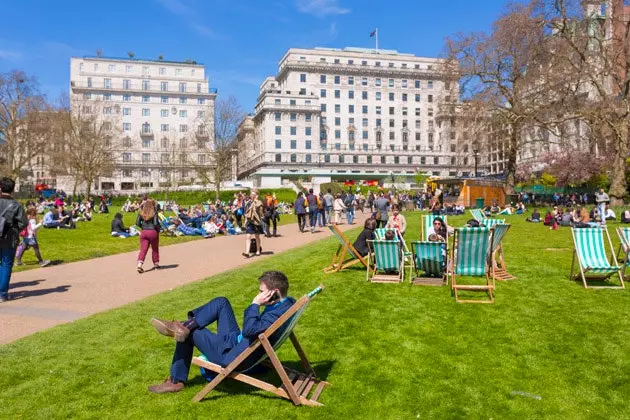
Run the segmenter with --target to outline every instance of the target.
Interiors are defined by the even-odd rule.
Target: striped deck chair
[[[620,240],[620,245],[618,250],[616,254],[618,263],[623,263],[622,268],[622,275],[626,280],[626,275],[625,271],[628,266],[630,266],[630,228],[619,227],[616,230],[618,236]],[[623,251],[623,258],[619,258],[619,254]]]
[[[423,241],[428,241],[428,233],[433,226],[434,219],[438,217],[442,219],[447,226],[448,224],[447,215],[443,215],[438,216],[430,214],[430,215],[422,215],[421,233],[421,237]]]
[[[311,300],[323,290],[325,286],[321,285],[301,298],[279,318],[264,332],[259,335],[257,340],[251,343],[249,347],[227,366],[223,367],[217,364],[209,362],[203,357],[193,357],[192,363],[217,374],[212,381],[203,388],[192,400],[196,402],[200,401],[227,377],[243,382],[281,397],[290,400],[296,405],[322,406],[318,399],[325,386],[330,384],[318,379],[293,331]],[[289,338],[299,356],[306,373],[301,372],[283,365],[278,358],[276,351],[280,348],[287,338]],[[282,383],[279,387],[246,374],[250,370],[262,363],[271,366],[281,379]],[[244,371],[238,371],[237,367],[256,351],[262,347],[264,351],[263,355],[252,365]],[[269,338],[286,323],[287,325],[278,340],[272,345]]]
[[[163,211],[167,210],[165,208],[165,203],[167,202],[163,201],[156,201],[156,205],[160,207],[159,208]]]
[[[404,258],[402,250],[402,243],[398,240],[367,240],[370,251],[368,255],[368,267],[366,275],[366,279],[371,282],[379,282],[383,283],[400,282],[404,281]],[[373,257],[373,264],[370,263]]]
[[[447,280],[446,271],[446,243],[423,241],[411,241],[413,256],[413,265],[410,271],[410,283],[416,285],[426,285],[439,286],[444,285]],[[422,275],[418,274],[422,271]],[[415,272],[415,277],[412,276]]]
[[[491,229],[493,230],[492,249],[491,253],[492,257],[492,262],[494,270],[493,272],[494,280],[512,280],[516,278],[507,271],[507,269],[504,258],[504,254],[502,245],[502,241],[505,235],[510,228],[510,224],[500,223],[494,225]]]
[[[495,219],[487,218],[482,221],[480,221],[480,224],[482,224],[488,228],[491,228],[499,224],[505,224],[505,219]]]
[[[333,234],[338,240],[340,244],[336,252],[333,257],[331,264],[322,270],[327,274],[329,273],[336,272],[356,264],[361,263],[367,268],[368,264],[367,260],[359,254],[352,244],[339,228],[335,225],[327,226]],[[346,260],[346,256],[351,258]]]
[[[162,213],[158,213],[158,220],[160,225],[161,231],[159,232],[163,234],[166,236],[172,237],[176,236],[175,232],[172,230],[170,230],[168,225],[166,222],[166,218]]]
[[[494,303],[494,289],[495,289],[493,269],[492,264],[488,264],[490,249],[493,238],[493,231],[486,227],[456,228],[454,238],[454,243],[449,266],[449,275],[451,278],[451,284],[452,290],[457,302],[468,303]],[[488,294],[488,300],[459,299],[459,290],[470,291],[479,291]],[[485,277],[485,284],[459,284],[456,279],[457,275],[471,277]]]
[[[574,244],[574,251],[572,261],[570,279],[577,280],[581,277],[584,287],[588,289],[587,279],[594,280],[605,280],[616,274],[619,276],[621,286],[610,285],[602,286],[589,286],[593,288],[611,288],[620,289],[625,288],[621,268],[615,262],[612,266],[606,256],[606,251],[604,238],[605,233],[612,254],[613,246],[608,231],[605,227],[599,228],[571,228]],[[576,257],[577,257],[579,272],[574,273],[574,268]]]
[[[376,240],[385,240],[385,235],[386,231],[391,230],[395,231],[395,237],[399,239],[403,246],[403,251],[406,256],[411,256],[411,252],[408,247],[405,241],[403,236],[399,230],[400,229],[384,228],[378,228],[374,230]]]
[[[482,210],[480,209],[469,209],[470,212],[473,218],[479,222],[482,222],[487,219],[486,218]]]

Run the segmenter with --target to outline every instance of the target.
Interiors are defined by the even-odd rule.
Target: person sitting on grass
[[[546,226],[552,226],[553,222],[554,224],[555,219],[551,212],[549,211],[547,211],[545,216],[543,224]]]
[[[44,216],[43,223],[43,228],[55,229],[53,228],[60,229],[70,229],[75,227],[74,223],[71,225],[65,223],[65,221],[71,217],[69,215],[62,218],[59,215],[59,211],[57,208],[53,208],[47,212]]]
[[[540,211],[539,213],[538,209],[534,209],[533,213],[532,213],[531,217],[527,218],[526,221],[528,222],[532,222],[537,223],[541,221],[540,216]],[[551,217],[550,213],[548,211],[548,215]]]
[[[253,342],[295,303],[295,298],[288,296],[289,282],[285,275],[278,271],[266,271],[259,278],[259,292],[244,312],[243,329],[239,328],[233,309],[228,299],[224,297],[218,297],[195,309],[188,311],[186,321],[169,321],[153,318],[151,322],[155,329],[161,334],[175,339],[176,343],[169,376],[163,383],[151,386],[147,389],[153,393],[168,393],[181,391],[188,378],[194,347],[198,348],[208,361],[225,367],[238,357]],[[261,353],[257,351],[238,365],[237,370],[245,370],[259,359]],[[287,322],[272,335],[271,346],[275,344],[274,340],[281,336],[288,324]],[[210,381],[215,375],[204,370],[204,377]],[[216,322],[216,333],[205,328]],[[260,306],[266,307],[260,314]]]
[[[111,236],[125,238],[132,236],[137,236],[138,233],[135,229],[133,232],[128,228],[125,227],[123,221],[123,217],[121,213],[116,213],[112,221],[111,226]]]
[[[616,215],[614,211],[608,206],[610,205],[606,205],[605,210],[605,220],[616,220]]]
[[[213,236],[201,228],[196,228],[188,226],[178,219],[174,220],[174,224],[179,232],[186,236],[202,236],[207,238]]]

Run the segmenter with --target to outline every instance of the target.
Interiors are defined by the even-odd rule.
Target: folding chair
[[[620,245],[618,250],[616,254],[617,258],[617,262],[623,262],[622,269],[622,276],[626,279],[625,269],[630,265],[630,228],[619,227],[616,230],[618,236],[620,240]],[[623,249],[624,258],[619,258],[619,255]]]
[[[482,210],[480,209],[469,209],[470,212],[473,218],[479,222],[482,222],[487,219],[486,218]]]
[[[404,278],[404,257],[402,251],[402,243],[398,240],[368,240],[367,242],[370,252],[368,255],[368,267],[366,275],[366,279],[371,282],[389,283],[394,282],[402,282]],[[374,257],[373,265],[371,263],[372,253]],[[395,272],[395,274],[390,273]]]
[[[433,222],[435,218],[439,217],[443,220],[445,224],[448,224],[446,215],[442,216],[434,215],[422,215],[421,233],[421,237],[423,241],[428,241],[429,232],[433,226]]]
[[[333,257],[331,264],[323,270],[326,274],[339,271],[346,268],[359,263],[363,264],[367,269],[368,265],[367,260],[359,254],[359,252],[354,248],[352,244],[343,233],[336,225],[327,226],[340,243],[339,247]],[[346,260],[346,256],[350,256],[350,259]]]
[[[494,270],[493,272],[494,280],[514,280],[516,277],[508,273],[504,258],[504,255],[502,245],[502,240],[510,227],[511,224],[499,223],[490,228],[493,230],[492,249],[491,253],[492,257],[492,263]]]
[[[456,228],[454,238],[454,244],[449,265],[449,275],[451,279],[452,291],[454,294],[457,302],[468,303],[494,303],[494,276],[492,264],[488,264],[489,254],[491,245],[493,238],[493,232],[486,227]],[[489,300],[459,299],[459,290],[485,292],[488,296]],[[471,277],[485,277],[485,284],[458,284],[456,275]]]
[[[482,224],[488,228],[491,228],[499,224],[505,224],[505,219],[497,219],[485,218],[484,220],[479,223]]]
[[[156,201],[156,205],[160,207],[159,208],[163,211],[167,210],[165,208],[165,203],[167,202],[163,201]]]
[[[599,227],[597,228],[571,228],[574,244],[574,251],[572,261],[570,279],[577,280],[581,277],[584,287],[588,289],[587,279],[592,280],[599,280],[604,281],[616,273],[619,277],[621,286],[609,285],[611,286],[589,286],[593,288],[604,288],[621,289],[625,288],[621,268],[614,261],[614,254],[613,259],[614,265],[611,265],[606,256],[606,250],[604,240],[604,234],[605,232],[612,255],[613,249],[612,243],[606,227]],[[576,257],[578,262],[579,273],[573,274]]]
[[[413,265],[409,276],[411,284],[418,285],[442,286],[447,282],[446,267],[447,243],[423,241],[411,241],[413,256]],[[422,276],[418,274],[422,271]],[[415,272],[415,277],[412,276]]]
[[[162,214],[158,213],[158,219],[162,233],[166,236],[172,237],[177,235],[171,230],[170,230],[165,218]]]
[[[200,357],[193,357],[192,363],[217,374],[212,381],[203,388],[192,400],[196,402],[200,401],[227,377],[243,382],[291,401],[296,405],[323,406],[317,400],[328,382],[319,380],[297,339],[293,330],[313,297],[322,291],[325,286],[321,285],[301,298],[279,318],[264,332],[259,335],[257,340],[251,343],[248,348],[226,367],[207,361]],[[288,338],[290,339],[299,356],[306,373],[289,368],[281,363],[276,352]],[[280,387],[245,374],[256,366],[268,360],[280,378],[282,382]],[[237,370],[238,366],[256,351],[262,346],[264,353],[253,365],[242,371]],[[270,337],[283,326],[285,327],[275,344],[270,343]]]

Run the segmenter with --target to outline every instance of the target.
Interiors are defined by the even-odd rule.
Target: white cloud
[[[201,23],[200,23],[195,19],[201,14],[196,10],[179,0],[155,0],[172,13],[181,17],[187,21],[189,27],[198,33],[209,39],[225,39],[218,35],[209,27]]]
[[[175,14],[182,15],[190,15],[194,14],[194,10],[185,4],[178,0],[157,0],[158,4],[159,3],[171,12]]]
[[[339,5],[337,0],[296,0],[296,7],[299,12],[304,13],[311,14],[319,18],[331,15],[341,15],[351,13],[350,9],[344,8]]]
[[[21,52],[12,50],[0,50],[0,60],[15,61],[20,59],[24,56]]]

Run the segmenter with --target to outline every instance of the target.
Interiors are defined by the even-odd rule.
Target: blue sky
[[[457,32],[487,30],[504,8],[506,0],[274,0],[120,0],[96,1],[74,0],[55,1],[43,0],[4,1],[0,8],[4,18],[0,30],[0,73],[19,68],[38,77],[44,91],[53,99],[69,88],[69,57],[74,56],[93,55],[100,48],[105,56],[124,56],[132,50],[137,58],[156,58],[161,54],[168,60],[195,60],[204,64],[212,87],[217,87],[221,96],[235,95],[247,112],[252,110],[258,94],[258,86],[267,75],[276,75],[278,62],[287,49],[293,47],[374,47],[374,40],[368,37],[373,28],[379,28],[379,47],[422,56],[437,56],[443,51],[444,37]]]

